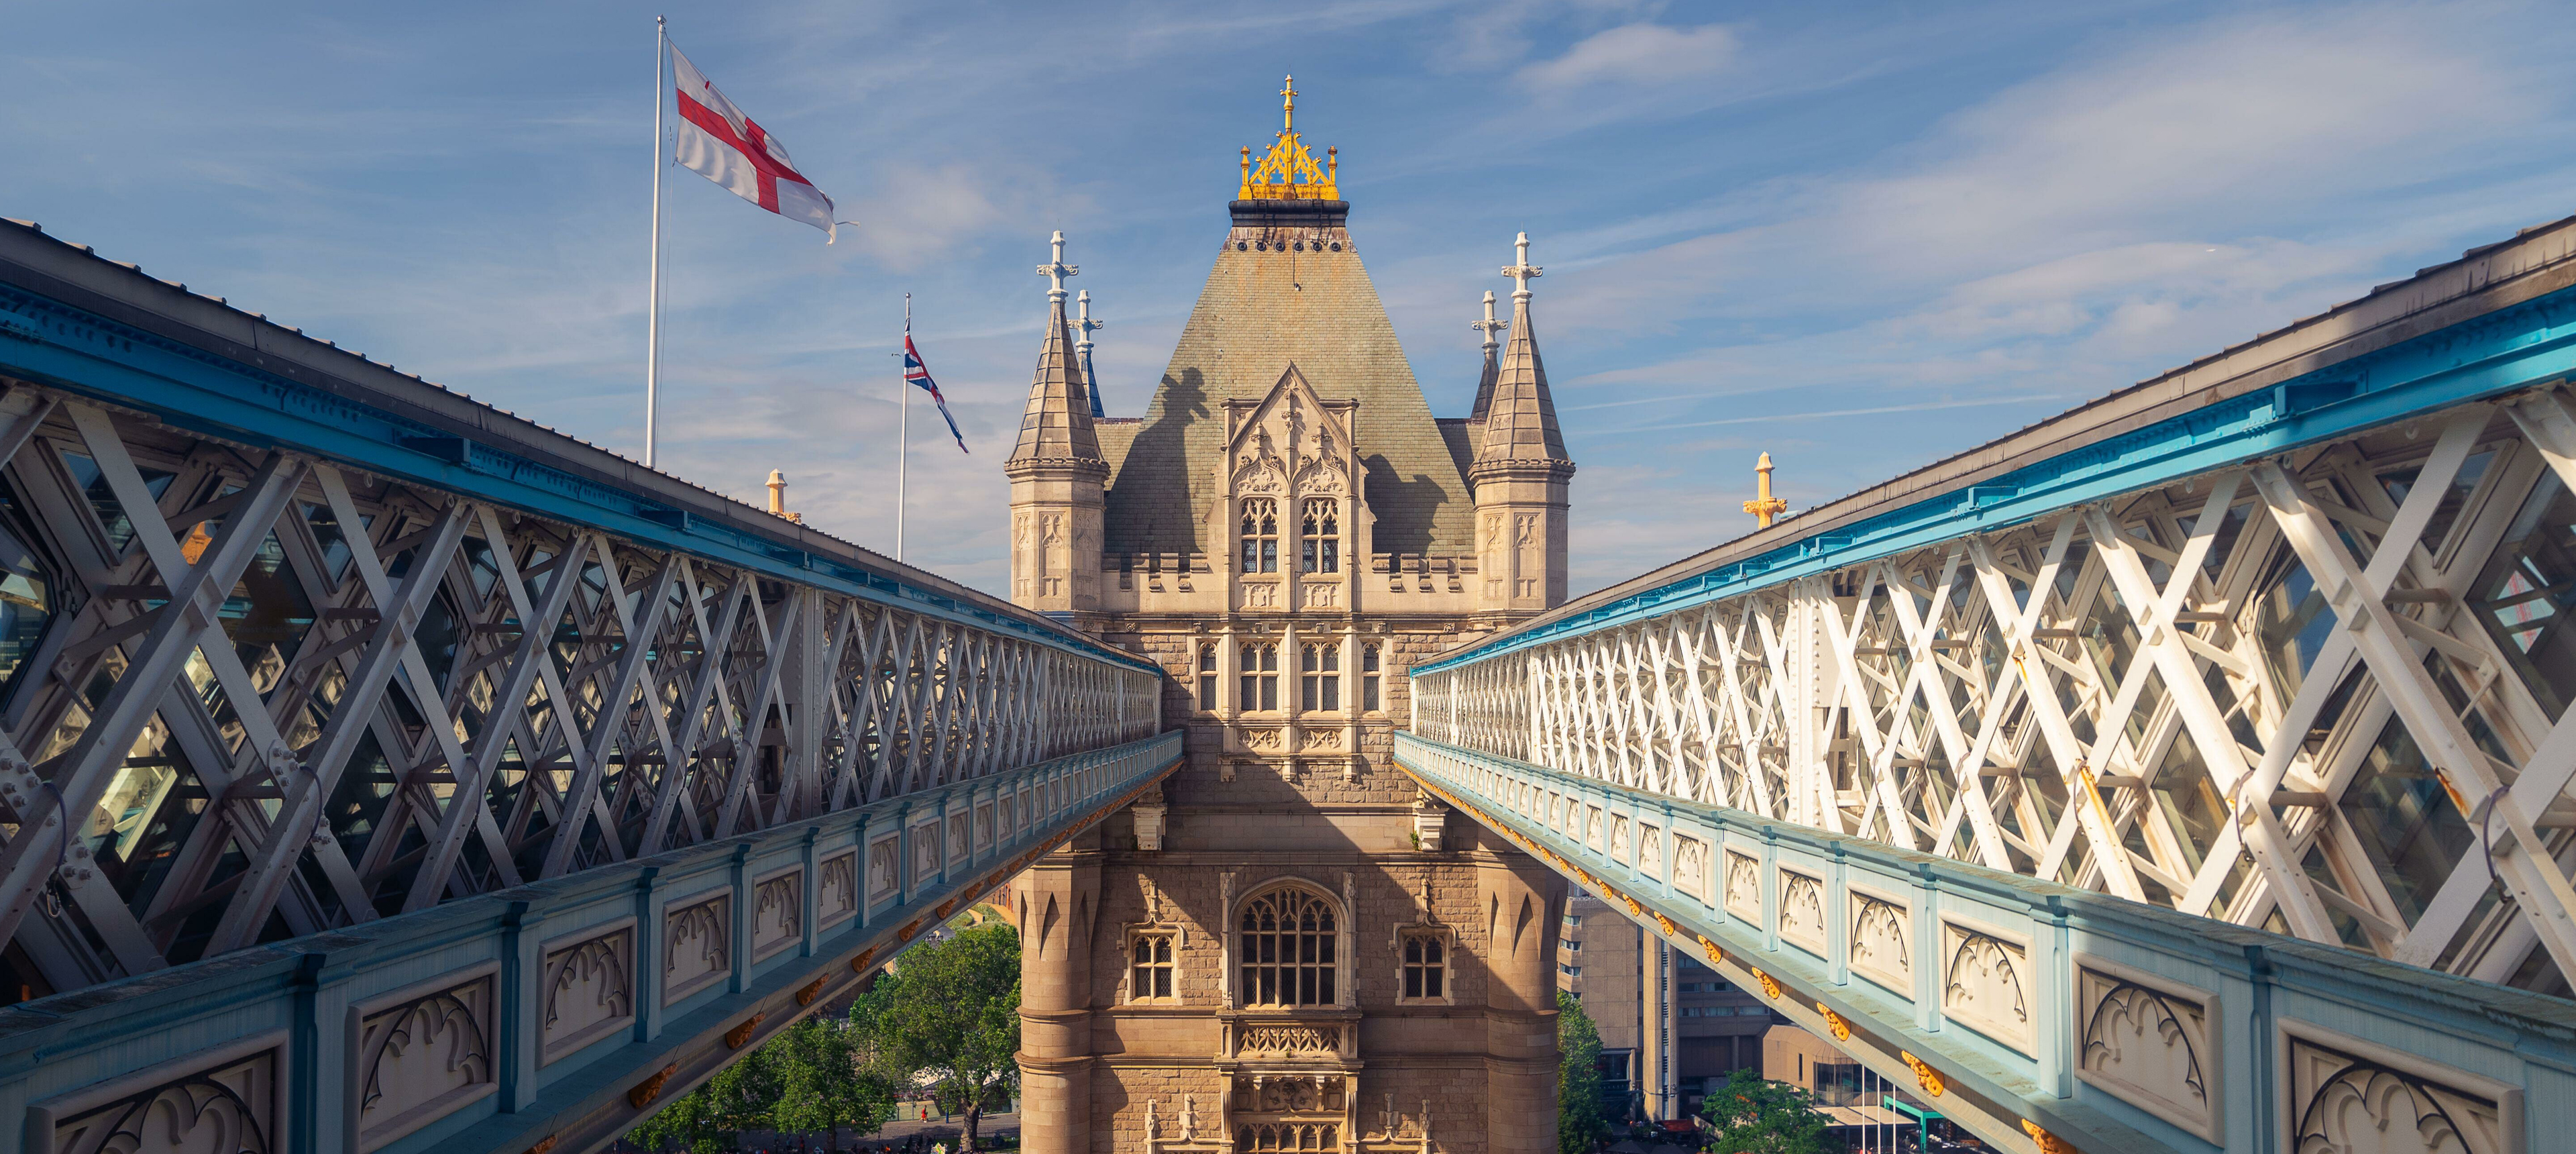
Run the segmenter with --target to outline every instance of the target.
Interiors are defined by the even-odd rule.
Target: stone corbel
[[[1412,814],[1418,851],[1425,853],[1438,853],[1443,851],[1447,809],[1425,792],[1418,791]]]
[[[1167,824],[1168,805],[1158,796],[1150,801],[1140,801],[1131,805],[1138,851],[1160,852]]]

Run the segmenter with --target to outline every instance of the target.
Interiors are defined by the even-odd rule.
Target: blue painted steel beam
[[[2576,288],[2546,294],[2131,431],[1853,523],[1842,525],[1593,608],[1512,631],[1414,668],[1417,676],[1526,649],[1555,639],[1628,624],[1978,533],[2008,528],[2069,507],[2174,483],[2186,478],[2325,442],[2576,373]]]

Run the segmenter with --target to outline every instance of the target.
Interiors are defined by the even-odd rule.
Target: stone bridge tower
[[[1231,220],[1203,291],[1143,418],[1093,417],[1089,381],[1064,317],[1060,234],[1046,336],[1011,473],[1015,598],[1164,664],[1166,722],[1188,731],[1188,762],[1166,789],[1025,874],[1014,897],[1024,942],[1024,1107],[1028,1147],[1053,1154],[1307,1150],[1530,1154],[1555,1148],[1553,949],[1564,889],[1545,868],[1421,795],[1390,761],[1391,733],[1410,708],[1409,665],[1565,599],[1568,460],[1531,331],[1525,237],[1510,322],[1486,314],[1483,377],[1470,418],[1433,418],[1349,233],[1333,149],[1318,163],[1294,128],[1294,84],[1283,90],[1282,127],[1264,156],[1243,150]],[[1493,334],[1514,329],[1499,363]]]

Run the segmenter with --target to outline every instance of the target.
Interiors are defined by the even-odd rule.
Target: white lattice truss
[[[0,589],[0,932],[14,966],[60,990],[816,815],[1156,732],[1157,677],[1092,655],[813,587],[301,458],[201,439],[122,413],[20,387],[1,398]]]
[[[1416,733],[1636,788],[1847,833],[2561,995],[2576,967],[2575,832],[2576,722],[2565,709],[2576,684],[2576,404],[2557,388],[2431,414],[2395,427],[1624,625],[1578,634],[1415,676]]]

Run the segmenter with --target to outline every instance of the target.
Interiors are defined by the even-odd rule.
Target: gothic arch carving
[[[2223,1142],[2212,1078],[2220,1058],[2211,1007],[2215,996],[2168,982],[2102,959],[2079,957],[2075,970],[2078,1023],[2078,1076],[2213,1142]]]

